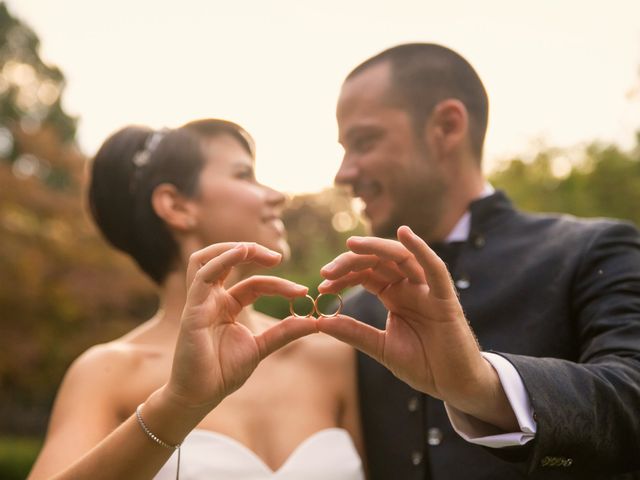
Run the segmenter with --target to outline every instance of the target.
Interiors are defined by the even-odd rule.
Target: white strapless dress
[[[365,480],[361,460],[347,431],[340,428],[328,428],[315,433],[298,445],[281,467],[275,471],[271,470],[253,451],[234,439],[219,433],[197,429],[192,431],[184,440],[181,449],[180,480]],[[177,452],[167,462],[154,478],[156,480],[174,480],[176,476]]]

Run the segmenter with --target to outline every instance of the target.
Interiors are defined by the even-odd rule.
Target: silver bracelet
[[[168,449],[177,450],[178,452],[177,463],[176,480],[179,480],[180,464],[180,451],[181,443],[175,445],[171,445],[167,443],[162,440],[151,431],[144,422],[141,414],[142,410],[143,404],[140,404],[136,409],[136,414],[137,420],[142,429],[150,439],[151,439],[156,443]]]

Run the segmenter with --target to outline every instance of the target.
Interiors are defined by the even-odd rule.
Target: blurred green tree
[[[76,119],[65,112],[61,104],[65,81],[64,75],[58,68],[44,62],[39,53],[40,42],[34,31],[18,19],[12,16],[4,2],[0,2],[0,157],[11,160],[17,159],[21,153],[19,144],[12,139],[12,132],[18,129],[28,132],[36,132],[43,123],[54,127],[59,138],[65,142],[73,142],[76,130]]]
[[[640,132],[637,132],[635,147],[625,151],[616,146],[593,143],[586,147],[570,149],[544,148],[529,162],[519,158],[512,159],[506,162],[490,176],[490,180],[497,188],[501,188],[508,192],[516,205],[530,211],[562,212],[586,217],[603,216],[627,219],[640,226],[640,211],[637,207],[640,203]]]

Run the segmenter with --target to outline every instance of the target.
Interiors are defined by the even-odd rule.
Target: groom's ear
[[[430,151],[434,153],[436,160],[446,161],[452,153],[462,148],[469,148],[469,123],[468,112],[463,102],[456,99],[446,99],[436,105],[425,124],[423,132],[423,139],[429,147]]]

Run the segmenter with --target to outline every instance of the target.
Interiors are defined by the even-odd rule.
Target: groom
[[[433,480],[543,478],[640,478],[617,475],[640,469],[640,237],[633,225],[611,220],[586,220],[567,216],[533,215],[517,211],[503,192],[495,191],[482,175],[481,161],[488,114],[488,100],[482,82],[470,64],[456,52],[435,44],[410,44],[391,48],[365,61],[346,77],[337,105],[339,139],[345,154],[335,182],[349,187],[364,203],[374,237],[350,239],[348,251],[321,270],[326,280],[320,289],[327,292],[358,284],[366,287],[345,301],[344,316],[320,319],[320,329],[366,351],[358,357],[359,389],[367,458],[371,479]],[[453,286],[442,263],[424,241],[447,263]]]

